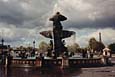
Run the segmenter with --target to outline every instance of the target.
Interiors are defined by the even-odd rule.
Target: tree
[[[109,49],[111,49],[112,53],[115,53],[115,43],[111,43],[113,44],[108,45]]]
[[[105,45],[101,42],[97,42],[97,49],[95,50],[99,51],[103,52],[102,51],[105,47]]]
[[[94,37],[89,40],[89,45],[90,49],[96,50],[97,44],[97,42],[95,38]]]
[[[43,52],[47,52],[50,47],[51,49],[50,45],[43,41],[39,44],[39,50]]]
[[[95,51],[102,51],[105,47],[103,43],[102,42],[98,42],[94,37],[90,39],[89,42],[89,48],[94,50]]]
[[[68,44],[67,48],[69,52],[76,52],[77,52],[77,51],[79,47],[80,46],[76,43],[74,44],[69,46]]]

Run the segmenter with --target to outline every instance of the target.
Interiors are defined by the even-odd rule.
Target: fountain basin
[[[62,38],[62,39],[70,37],[76,33],[73,31],[63,30],[61,31],[60,32],[60,38]],[[47,38],[48,38],[52,39],[53,33],[53,31],[52,31],[48,30],[50,31],[44,31],[40,32],[40,34]]]

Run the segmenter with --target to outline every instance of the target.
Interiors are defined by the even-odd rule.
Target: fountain
[[[75,32],[73,31],[64,30],[62,25],[61,22],[62,21],[68,20],[67,19],[67,18],[59,13],[58,11],[56,14],[56,16],[55,14],[52,18],[48,19],[53,22],[53,30],[45,31],[40,32],[40,34],[47,38],[51,38],[50,39],[51,50],[49,52],[48,50],[48,55],[51,55],[47,57],[49,58],[45,58],[41,53],[41,56],[35,58],[27,59],[29,58],[15,59],[17,58],[8,59],[8,64],[9,62],[8,66],[11,65],[9,66],[18,67],[49,67],[47,68],[54,67],[60,67],[64,68],[69,67],[84,67],[99,66],[103,65],[103,63],[101,59],[103,58],[99,57],[87,58],[83,57],[76,57],[76,55],[75,55],[71,57],[69,57],[68,51],[65,45],[65,41],[64,39],[73,36],[71,35],[75,35]],[[32,43],[35,44],[35,42]],[[62,58],[59,58],[60,57]]]
[[[68,19],[64,16],[59,13],[61,12],[57,12],[56,15],[55,14],[52,18],[48,19],[53,22],[53,31],[43,31],[39,33],[47,38],[50,38],[51,39],[50,43],[51,41],[52,50],[51,50],[54,55],[53,57],[56,58],[63,54],[65,54],[63,55],[67,57],[68,55],[68,51],[64,44],[65,42],[66,41],[62,39],[67,38],[76,33],[73,31],[63,30],[63,25],[62,27],[61,21],[64,21]]]

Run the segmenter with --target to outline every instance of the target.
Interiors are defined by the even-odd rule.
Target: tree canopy
[[[74,43],[74,44],[69,46],[68,44],[67,48],[70,53],[71,52],[77,52],[77,50],[80,46],[76,43]]]
[[[113,43],[107,46],[111,49],[112,53],[115,53],[115,43]]]
[[[102,51],[105,47],[103,43],[98,41],[93,37],[94,38],[90,38],[89,43],[89,48],[94,50],[95,51]]]
[[[42,52],[47,52],[49,48],[50,49],[51,48],[50,45],[43,41],[39,44],[39,50]]]

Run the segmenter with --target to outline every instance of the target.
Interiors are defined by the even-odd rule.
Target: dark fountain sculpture
[[[59,13],[61,12],[57,12],[56,15],[55,15],[51,18],[48,20],[53,21],[53,31],[43,31],[39,33],[47,38],[53,39],[51,40],[50,41],[52,47],[51,54],[51,56],[53,52],[53,55],[54,53],[53,58],[56,58],[60,56],[61,55],[63,55],[67,57],[68,55],[68,51],[66,47],[65,46],[65,40],[62,39],[67,38],[76,33],[73,31],[63,30],[63,25],[62,27],[61,21],[64,21],[68,19],[64,16]]]

